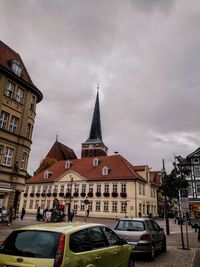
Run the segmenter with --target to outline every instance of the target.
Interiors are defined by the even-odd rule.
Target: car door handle
[[[112,252],[113,255],[118,255],[120,253],[117,251]]]
[[[100,256],[96,256],[95,259],[95,261],[97,261],[101,260],[101,257]]]

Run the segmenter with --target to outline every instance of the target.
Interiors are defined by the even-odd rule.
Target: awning
[[[0,189],[0,193],[3,192],[11,192],[12,190],[13,189],[1,188]]]

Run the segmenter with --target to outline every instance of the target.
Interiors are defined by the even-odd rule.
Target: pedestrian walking
[[[8,213],[7,216],[8,225],[11,225],[12,223],[12,221],[14,213],[12,208],[10,208]]]
[[[70,220],[72,223],[74,215],[74,211],[72,210],[70,213]]]
[[[200,222],[198,225],[198,242],[200,242]]]
[[[90,212],[88,207],[87,212],[87,217],[89,217],[89,212]]]
[[[40,205],[37,210],[36,216],[36,220],[39,221],[41,220],[42,216],[40,213]]]
[[[26,213],[25,208],[22,208],[22,210],[20,218],[22,221]]]

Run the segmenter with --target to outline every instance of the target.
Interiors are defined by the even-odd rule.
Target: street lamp
[[[70,179],[71,184],[70,189],[69,201],[68,210],[68,221],[70,218],[71,209],[72,195],[72,190],[73,180],[73,176],[72,178],[70,174],[71,181]]]

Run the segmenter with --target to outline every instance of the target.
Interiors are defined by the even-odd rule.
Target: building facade
[[[190,212],[192,212],[200,218],[200,148],[197,149],[186,157],[186,158],[177,157],[177,158],[179,161],[179,165],[183,166],[189,169],[190,171],[186,178],[188,182],[188,190],[189,206]]]
[[[32,142],[32,134],[36,113],[36,106],[42,99],[42,94],[38,88],[32,83],[31,79],[19,54],[17,53],[1,41],[0,42],[0,208],[4,208],[6,209],[11,206],[17,209],[20,193],[24,190],[25,180],[27,176],[27,165]]]
[[[59,161],[51,167],[27,180],[25,191],[21,198],[20,205],[20,209],[25,208],[28,213],[36,213],[38,206],[43,210],[46,208],[51,209],[53,206],[53,202],[57,199],[62,207],[64,207],[66,214],[69,210],[69,207],[74,210],[77,215],[85,216],[87,208],[90,212],[90,216],[97,217],[106,217],[113,218],[125,216],[132,217],[153,215],[154,216],[158,215],[157,191],[159,186],[154,180],[151,180],[151,173],[149,168],[139,174],[131,164],[120,155],[110,155],[112,156],[90,157],[67,161]],[[85,204],[86,198],[89,204]]]

